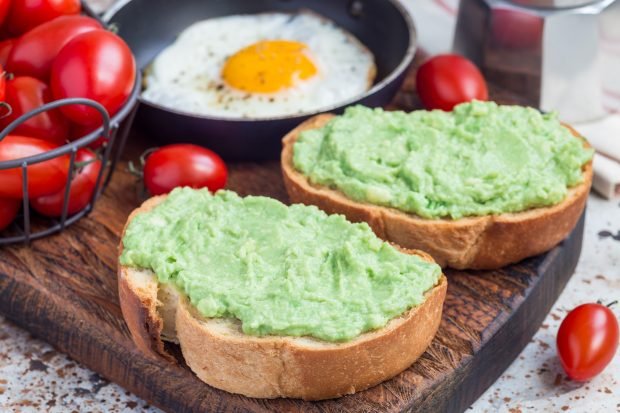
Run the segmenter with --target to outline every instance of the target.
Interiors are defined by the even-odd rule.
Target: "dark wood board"
[[[573,272],[580,254],[583,230],[583,217],[568,239],[550,252],[497,271],[447,271],[449,287],[439,332],[426,352],[411,368],[389,381],[363,392],[338,399],[313,403],[287,399],[267,400],[251,399],[217,390],[200,382],[182,363],[173,366],[162,359],[150,359],[136,351],[122,317],[117,297],[116,266],[119,234],[128,215],[141,201],[134,176],[127,172],[127,163],[122,162],[105,194],[98,202],[93,213],[60,234],[36,241],[29,246],[11,246],[0,249],[0,311],[11,320],[105,377],[116,382],[153,404],[171,412],[219,411],[226,412],[256,411],[331,412],[369,412],[382,411],[457,412],[465,410],[499,376],[530,340]],[[288,203],[277,162],[231,165],[229,187],[243,194],[268,195]],[[393,106],[408,109],[417,107],[411,76]],[[152,144],[137,132],[133,132],[126,156],[135,160],[141,151]],[[517,99],[494,90],[496,100],[514,103]]]

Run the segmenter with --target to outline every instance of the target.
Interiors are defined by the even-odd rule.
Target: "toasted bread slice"
[[[353,340],[343,343],[334,343],[306,337],[271,336],[257,337],[243,334],[238,321],[233,319],[207,319],[201,316],[175,288],[165,284],[159,285],[155,273],[118,265],[118,281],[121,309],[134,341],[141,351],[154,357],[162,356],[173,362],[173,357],[164,350],[163,340],[178,342],[187,365],[205,382],[219,389],[252,397],[268,398],[287,397],[314,400],[333,398],[363,390],[391,378],[407,368],[425,351],[438,329],[447,287],[447,279],[442,275],[437,285],[425,293],[425,301],[402,315],[393,319],[383,328],[362,334]],[[155,207],[165,197],[155,197],[148,200],[131,214],[127,223],[136,215]],[[431,261],[430,255],[417,251],[406,251]],[[119,255],[123,247],[121,240]]]
[[[495,269],[547,251],[563,240],[575,226],[584,209],[592,180],[592,169],[591,162],[583,167],[583,183],[569,189],[566,199],[554,206],[531,209],[523,212],[457,219],[426,219],[395,209],[351,200],[338,190],[310,183],[306,176],[297,171],[293,164],[293,145],[302,131],[323,127],[334,115],[324,114],[309,119],[284,136],[281,164],[285,185],[292,202],[315,205],[326,212],[343,214],[352,222],[366,221],[378,237],[408,249],[418,249],[429,253],[440,266],[461,269]],[[574,135],[578,136],[574,129],[568,127]]]

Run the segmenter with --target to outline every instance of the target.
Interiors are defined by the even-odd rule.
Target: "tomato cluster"
[[[103,27],[99,21],[81,14],[80,0],[0,0],[0,102],[0,131],[19,117],[49,102],[72,97],[89,98],[103,105],[111,117],[119,111],[131,94],[136,74],[135,61],[130,50],[123,40]],[[0,162],[22,158],[53,150],[100,127],[102,123],[101,115],[93,108],[83,105],[70,105],[41,113],[22,123],[0,142]],[[28,201],[33,209],[44,216],[61,217],[65,191],[69,174],[69,156],[65,155],[27,166]],[[94,192],[97,178],[103,165],[96,149],[106,144],[100,140],[94,147],[79,149],[75,161],[79,168],[71,176],[68,214],[74,214],[87,206]],[[23,201],[22,174],[21,169],[2,169],[0,173],[0,230],[6,228],[15,218]]]

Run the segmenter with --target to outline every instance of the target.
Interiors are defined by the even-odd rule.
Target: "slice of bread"
[[[547,251],[563,240],[575,226],[584,209],[592,181],[592,169],[591,162],[583,167],[583,183],[569,189],[566,199],[554,206],[531,209],[523,212],[456,219],[426,219],[391,208],[351,200],[338,190],[310,183],[306,176],[297,171],[293,164],[293,146],[301,131],[319,128],[326,124],[334,115],[325,113],[309,119],[284,136],[281,164],[285,185],[292,202],[315,205],[326,212],[343,214],[352,222],[366,221],[380,238],[409,249],[418,249],[429,253],[440,266],[461,269],[495,269]],[[579,135],[569,127],[574,136]]]
[[[314,400],[333,398],[363,390],[391,378],[407,368],[425,351],[438,329],[447,287],[447,279],[442,275],[437,285],[425,293],[425,301],[402,315],[393,319],[383,328],[363,334],[348,342],[335,343],[304,337],[269,336],[257,337],[242,333],[239,322],[233,319],[207,319],[201,316],[175,288],[165,284],[159,285],[156,275],[150,271],[126,267],[119,264],[118,281],[121,309],[136,346],[143,352],[153,357],[163,357],[174,362],[173,357],[166,352],[162,340],[178,342],[187,365],[205,382],[219,389],[252,397],[268,398],[287,397]],[[149,199],[129,216],[127,223],[139,213],[150,210],[165,198],[161,196]],[[405,251],[431,261],[430,255],[417,251]],[[121,240],[119,256],[123,248]]]

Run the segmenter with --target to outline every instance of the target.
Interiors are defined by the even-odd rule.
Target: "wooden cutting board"
[[[171,412],[217,411],[226,412],[252,411],[333,412],[417,411],[422,412],[459,412],[465,410],[499,376],[530,340],[573,272],[580,254],[583,230],[583,217],[567,240],[548,253],[496,271],[447,271],[449,285],[439,332],[426,352],[411,368],[389,381],[363,392],[338,399],[319,402],[306,402],[285,399],[269,400],[251,399],[217,390],[199,381],[183,363],[171,364],[162,359],[150,359],[136,351],[122,317],[117,297],[116,268],[119,234],[130,211],[141,203],[135,177],[127,172],[127,164],[123,161],[92,214],[59,234],[34,242],[29,246],[11,246],[0,249],[0,311],[13,321],[108,379],[118,383],[153,404]],[[277,161],[259,164],[231,164],[229,187],[243,195],[254,194],[267,195],[288,203]],[[392,106],[409,110],[418,107],[411,76]],[[154,144],[134,130],[126,154],[128,159],[136,159],[144,149]],[[516,102],[515,97],[493,90],[494,99],[504,102]]]

